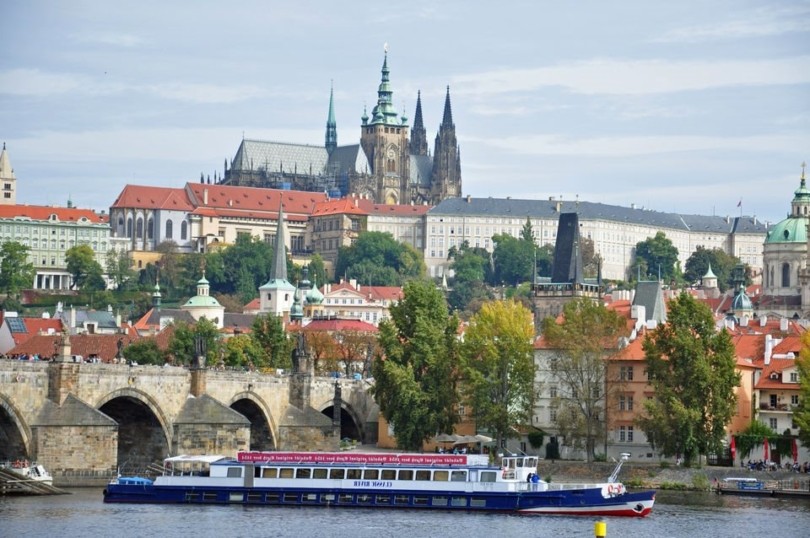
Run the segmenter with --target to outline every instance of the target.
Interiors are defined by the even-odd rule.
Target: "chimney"
[[[774,343],[772,335],[766,334],[765,338],[764,365],[769,365],[771,357],[773,351]]]
[[[468,194],[466,198],[466,200],[468,204],[471,203],[471,195]]]
[[[207,188],[203,190],[203,204],[206,205],[208,204],[208,190]]]
[[[768,319],[767,315],[764,315],[760,317],[760,325],[761,327],[765,327],[767,324]]]
[[[787,332],[788,328],[788,319],[786,318],[781,318],[780,321],[780,331],[785,332]]]
[[[69,332],[71,332],[75,329],[76,325],[76,312],[75,307],[71,306],[70,312],[69,323]]]

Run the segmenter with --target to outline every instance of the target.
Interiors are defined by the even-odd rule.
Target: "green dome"
[[[732,310],[737,311],[749,311],[753,310],[753,305],[751,300],[748,296],[743,286],[741,286],[738,292],[735,296],[732,303]]]
[[[807,226],[810,221],[810,217],[800,216],[791,216],[773,226],[767,233],[765,244],[780,243],[807,243]]]

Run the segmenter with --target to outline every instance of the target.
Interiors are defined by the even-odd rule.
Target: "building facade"
[[[421,94],[417,96],[415,116],[412,130],[406,115],[398,113],[393,104],[393,91],[386,52],[381,72],[376,104],[369,115],[365,110],[361,118],[359,144],[338,146],[333,90],[330,94],[324,146],[255,140],[243,140],[229,165],[226,161],[223,176],[213,180],[221,184],[325,192],[334,198],[356,194],[384,204],[436,204],[442,199],[462,195],[460,152],[452,116],[449,87],[446,94],[443,116],[435,141],[432,155],[428,152],[427,136],[423,121]]]

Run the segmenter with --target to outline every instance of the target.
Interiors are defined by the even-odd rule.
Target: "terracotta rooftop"
[[[90,223],[101,224],[108,222],[108,216],[102,216],[89,209],[84,209],[60,207],[28,205],[0,205],[0,218],[7,218],[24,217],[38,221],[45,221],[49,220],[51,215],[55,215],[59,222],[77,222],[83,218],[87,219]]]

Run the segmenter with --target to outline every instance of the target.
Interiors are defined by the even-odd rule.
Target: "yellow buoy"
[[[601,521],[600,522],[596,522],[594,528],[595,537],[598,538],[605,538],[606,536],[606,523]]]

